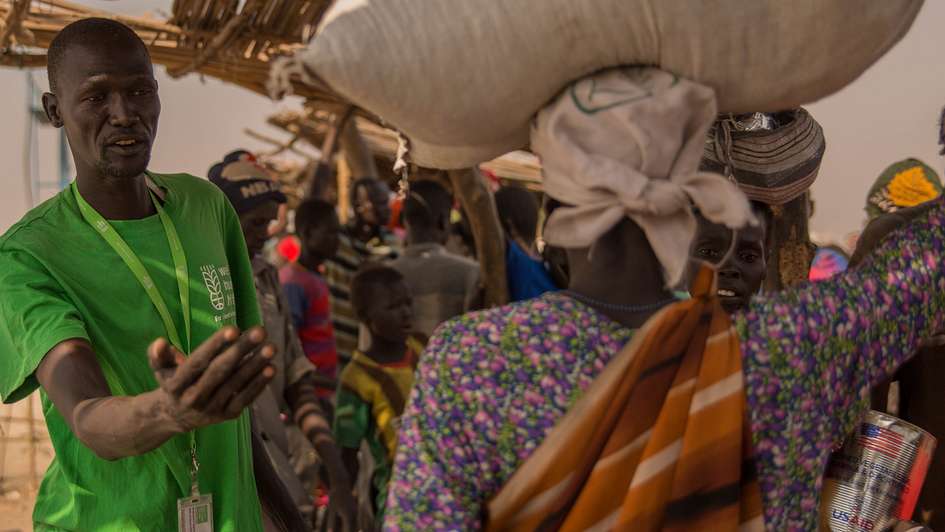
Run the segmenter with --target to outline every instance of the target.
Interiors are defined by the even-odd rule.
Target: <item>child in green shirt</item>
[[[396,446],[398,423],[413,384],[414,369],[423,345],[411,336],[413,316],[411,296],[401,274],[388,266],[372,265],[357,273],[351,285],[352,304],[359,320],[364,323],[370,332],[370,345],[365,351],[356,350],[351,361],[342,372],[339,381],[333,430],[351,478],[356,478],[359,467],[358,450],[363,441],[367,444],[373,463],[370,499],[375,519],[362,524],[362,529],[371,530],[382,520],[385,499]]]

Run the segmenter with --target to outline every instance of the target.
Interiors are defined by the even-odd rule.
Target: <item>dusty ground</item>
[[[35,494],[21,494],[18,492],[10,492],[0,496],[0,532],[27,532],[33,530],[31,515]]]

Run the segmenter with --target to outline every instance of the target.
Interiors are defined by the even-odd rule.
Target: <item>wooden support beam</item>
[[[347,163],[352,176],[356,179],[365,177],[378,178],[379,174],[373,153],[368,146],[358,128],[355,120],[348,120],[341,134],[339,141],[341,150]]]
[[[314,160],[317,158],[314,154],[308,153],[296,146],[299,137],[295,136],[288,142],[284,142],[255,131],[250,128],[244,128],[243,133],[256,140],[270,144],[276,147],[272,151],[264,153],[264,155],[271,156],[278,155],[286,151],[289,151],[310,160]]]
[[[765,290],[771,292],[788,288],[807,281],[811,264],[816,248],[810,241],[809,228],[810,206],[808,191],[798,198],[780,206],[770,206],[773,216],[769,230],[767,247],[768,251],[767,264],[768,269],[765,284]]]
[[[448,172],[454,193],[458,198],[469,220],[475,240],[476,250],[482,274],[482,279],[485,286],[485,306],[505,305],[509,300],[505,256],[504,239],[494,199],[477,168],[464,170],[452,170]]]
[[[349,221],[351,210],[351,199],[350,194],[351,190],[352,176],[346,160],[342,157],[338,162],[336,182],[337,196],[336,203],[339,219],[342,225],[346,225]]]
[[[328,181],[333,173],[333,159],[339,144],[340,132],[345,128],[354,111],[354,106],[348,106],[343,112],[335,117],[335,121],[330,128],[321,147],[321,157],[308,188],[307,197],[325,197]],[[337,184],[340,199],[342,194],[341,183]]]

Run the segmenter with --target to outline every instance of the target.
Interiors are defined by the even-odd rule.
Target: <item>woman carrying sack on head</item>
[[[689,245],[696,228],[693,205],[709,220],[736,229],[755,223],[747,201],[734,184],[719,175],[698,171],[705,136],[717,113],[713,90],[652,68],[610,70],[578,81],[539,114],[532,131],[532,146],[542,159],[546,194],[566,205],[555,209],[547,225],[546,240],[567,249],[571,272],[569,290],[462,317],[438,329],[424,354],[404,417],[386,515],[388,529],[729,530],[811,530],[816,525],[821,476],[831,450],[858,421],[868,389],[908,358],[922,340],[945,328],[945,206],[940,201],[893,233],[862,268],[810,286],[754,300],[747,309],[727,318],[717,299],[711,270],[701,269],[690,301],[676,302],[671,291],[685,278]]]

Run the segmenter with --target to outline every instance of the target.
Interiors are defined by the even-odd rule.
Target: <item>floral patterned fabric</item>
[[[868,389],[892,374],[899,365],[915,353],[920,340],[945,327],[945,208],[939,199],[929,213],[889,236],[875,253],[859,269],[846,271],[834,278],[754,302],[735,322],[742,340],[743,364],[751,423],[767,525],[770,530],[814,530],[822,477],[831,450],[851,431],[868,406]]]
[[[767,529],[772,530],[815,530],[821,477],[832,447],[852,428],[863,411],[869,384],[882,380],[915,350],[920,339],[945,326],[945,209],[941,202],[914,224],[895,233],[863,267],[822,282],[755,301],[746,312],[735,317],[743,352],[746,389]],[[563,294],[548,294],[543,297],[458,318],[442,326],[427,347],[402,424],[393,479],[390,486],[385,530],[479,530],[485,505],[524,460],[529,457],[555,423],[631,336],[633,332]]]

